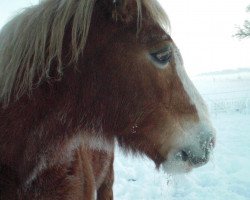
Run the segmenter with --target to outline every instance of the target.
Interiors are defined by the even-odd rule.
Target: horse
[[[112,187],[114,180],[113,159],[115,143],[126,152],[136,155],[144,155],[153,160],[157,169],[161,168],[168,173],[184,173],[207,163],[214,148],[216,135],[205,103],[185,72],[181,55],[169,32],[170,24],[167,15],[157,0],[43,0],[38,4],[27,8],[9,21],[0,31],[0,199],[33,199],[40,200],[51,199],[55,200],[82,199],[113,199]]]

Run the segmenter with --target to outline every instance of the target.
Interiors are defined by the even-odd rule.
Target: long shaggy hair
[[[85,46],[91,21],[91,17],[96,0],[43,0],[39,4],[26,9],[3,27],[0,33],[0,101],[3,105],[7,105],[12,97],[16,100],[24,94],[29,93],[43,80],[49,80],[51,67],[56,73],[58,78],[62,77],[64,67],[69,63],[63,63],[62,58],[62,51],[64,43],[65,30],[70,23],[71,27],[71,43],[69,49],[70,62],[77,62],[79,55],[83,50]],[[142,4],[154,20],[166,30],[169,26],[169,20],[161,6],[156,1],[146,0],[136,0],[138,11],[138,29],[140,28],[140,24],[142,12]]]

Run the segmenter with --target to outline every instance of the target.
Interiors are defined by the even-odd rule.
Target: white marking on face
[[[211,150],[213,145],[207,144],[212,141],[212,139],[215,135],[215,131],[209,119],[208,111],[204,101],[186,73],[185,69],[184,69],[181,56],[176,46],[173,43],[172,47],[176,70],[177,74],[190,101],[190,104],[195,106],[199,120],[196,122],[184,118],[180,115],[176,121],[174,133],[171,139],[171,144],[172,148],[168,154],[165,162],[162,166],[167,172],[174,173],[187,172],[191,170],[195,166],[199,166],[199,164],[196,165],[190,164],[190,162],[185,161],[179,156],[182,149],[189,148],[191,149],[191,155],[195,157],[200,158],[207,156],[207,149]]]
[[[208,110],[206,104],[196,88],[192,82],[189,78],[187,74],[183,65],[183,63],[181,55],[178,49],[175,45],[176,44],[172,44],[173,52],[175,60],[175,65],[178,76],[181,81],[185,91],[187,94],[190,100],[190,103],[194,105],[195,105],[200,121],[205,121],[209,124],[211,125],[209,118]]]
[[[173,50],[175,61],[175,66],[178,76],[181,81],[185,91],[189,97],[190,99],[190,103],[196,106],[198,113],[200,117],[204,115],[201,115],[201,113],[205,112],[207,115],[207,111],[206,106],[202,98],[199,94],[199,93],[189,78],[183,66],[183,63],[181,55],[179,51],[175,45],[174,44],[172,45],[174,50]]]
[[[211,133],[215,133],[214,128],[213,130],[211,122],[209,118],[210,118],[206,104],[196,88],[192,82],[189,78],[183,66],[183,63],[181,55],[174,43],[173,45],[173,49],[175,61],[176,69],[178,76],[181,81],[185,91],[187,94],[190,100],[190,103],[194,105],[195,105],[201,126],[204,127],[211,128]]]

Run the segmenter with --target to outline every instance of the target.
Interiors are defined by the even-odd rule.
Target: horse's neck
[[[18,181],[17,174],[14,170],[7,166],[1,163],[0,164],[0,200],[1,198],[2,197],[8,195],[8,197],[13,195],[16,193],[13,194],[13,189],[18,186],[19,182]],[[8,193],[10,194],[7,194]],[[12,192],[12,195],[11,194]]]

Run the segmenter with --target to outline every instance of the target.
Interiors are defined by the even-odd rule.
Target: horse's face
[[[208,118],[207,109],[202,99],[193,85],[185,72],[180,54],[171,37],[158,26],[146,13],[143,18],[140,33],[136,35],[136,22],[127,23],[122,26],[117,21],[108,26],[118,26],[118,28],[113,28],[113,32],[105,34],[107,30],[103,29],[103,33],[109,42],[104,45],[97,47],[99,52],[98,56],[95,62],[100,87],[98,91],[99,109],[102,116],[103,126],[104,131],[117,135],[118,140],[120,145],[126,149],[147,154],[150,158],[154,160],[157,166],[162,165],[165,170],[175,172],[188,171],[195,167],[205,164],[209,159],[209,155],[214,145],[215,132]]]

